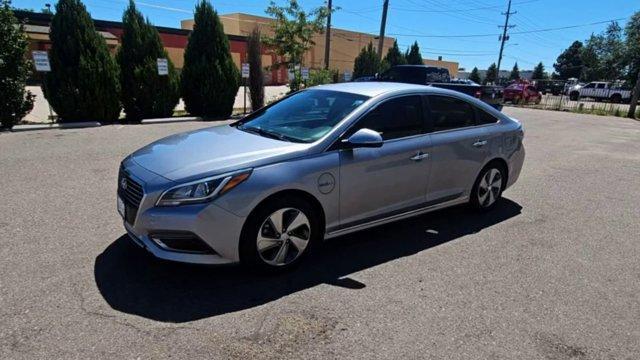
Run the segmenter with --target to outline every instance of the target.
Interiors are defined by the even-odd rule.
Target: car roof
[[[370,97],[374,97],[380,95],[389,93],[407,91],[418,90],[426,92],[440,93],[444,93],[447,91],[439,91],[443,89],[434,88],[429,86],[422,85],[392,82],[347,82],[345,83],[341,83],[322,85],[310,88],[310,90],[331,90],[358,94]]]

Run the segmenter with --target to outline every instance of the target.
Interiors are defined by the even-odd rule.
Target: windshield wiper
[[[238,128],[242,130],[260,135],[270,138],[283,141],[292,142],[301,142],[301,140],[296,138],[291,137],[281,134],[273,132],[257,127],[247,127],[243,126]]]

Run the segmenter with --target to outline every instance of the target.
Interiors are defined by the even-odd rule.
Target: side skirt
[[[326,229],[325,239],[331,238],[362,230],[396,221],[421,215],[426,213],[461,204],[468,202],[469,200],[468,196],[460,197],[463,194],[458,194],[447,198],[436,200],[436,203],[430,202],[419,208],[415,209],[411,209],[400,213],[394,214],[381,218],[366,220],[360,223],[351,225],[347,224],[343,226]]]

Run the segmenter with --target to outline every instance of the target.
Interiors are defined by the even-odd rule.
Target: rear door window
[[[451,97],[431,95],[427,97],[430,111],[429,119],[431,120],[433,131],[439,131],[474,126],[476,122],[475,119],[475,111],[471,104],[459,99]]]

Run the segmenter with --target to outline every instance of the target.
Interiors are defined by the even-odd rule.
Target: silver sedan
[[[524,162],[523,129],[519,122],[464,94],[425,86],[394,83],[355,82],[315,87],[292,94],[233,123],[170,136],[143,147],[122,161],[118,182],[118,209],[124,220],[124,226],[134,242],[159,258],[190,263],[222,264],[239,262],[264,269],[289,268],[304,259],[322,240],[458,204],[468,203],[482,212],[500,205],[501,193],[517,180]]]

